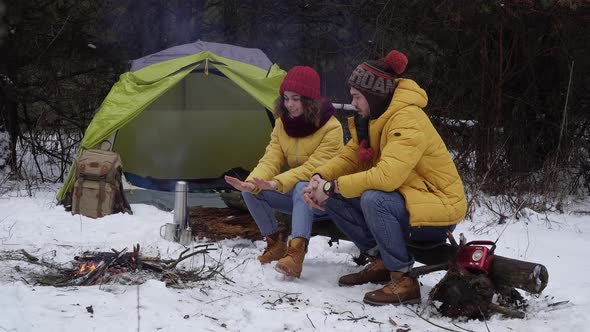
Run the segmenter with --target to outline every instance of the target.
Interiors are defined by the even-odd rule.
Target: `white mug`
[[[164,239],[170,241],[176,241],[178,234],[178,225],[174,223],[166,223],[160,227],[160,236]]]

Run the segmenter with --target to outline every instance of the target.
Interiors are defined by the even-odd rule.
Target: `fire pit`
[[[58,287],[75,286],[84,286],[115,283],[124,284],[140,284],[150,279],[157,279],[165,282],[167,286],[176,287],[185,287],[192,282],[208,279],[220,271],[222,265],[218,262],[214,267],[207,269],[207,274],[202,274],[203,269],[199,269],[198,272],[177,269],[178,264],[186,259],[199,254],[205,255],[216,248],[210,248],[211,244],[204,244],[188,248],[181,253],[177,259],[164,260],[158,257],[144,256],[140,254],[140,244],[133,245],[133,252],[127,252],[127,248],[120,251],[113,249],[109,252],[94,252],[88,251],[79,256],[75,256],[71,268],[65,269],[46,264],[52,271],[35,279],[40,284]]]

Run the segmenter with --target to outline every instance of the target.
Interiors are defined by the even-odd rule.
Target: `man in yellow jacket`
[[[371,257],[371,262],[363,271],[343,276],[339,280],[340,286],[352,286],[370,282],[377,283],[389,282],[383,288],[365,294],[364,302],[375,305],[419,303],[421,298],[418,281],[407,274],[415,261],[405,247],[405,240],[424,241],[445,241],[447,231],[452,231],[457,223],[463,219],[466,212],[466,203],[463,184],[452,159],[442,139],[422,109],[427,105],[427,93],[412,80],[397,78],[404,71],[407,64],[407,57],[399,51],[391,51],[384,59],[367,61],[356,67],[349,79],[350,91],[357,113],[349,121],[352,139],[338,156],[314,170],[315,174],[303,192],[304,200],[312,207],[325,209],[335,224],[365,253]]]

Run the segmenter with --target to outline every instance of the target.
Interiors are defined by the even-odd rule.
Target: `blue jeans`
[[[262,235],[267,236],[277,232],[278,228],[277,222],[275,216],[275,210],[292,215],[292,221],[291,226],[292,230],[291,234],[292,238],[301,237],[310,240],[312,224],[314,220],[328,219],[327,213],[311,208],[304,203],[301,191],[307,186],[308,182],[298,182],[293,190],[284,194],[270,190],[263,190],[257,196],[247,192],[241,192],[250,213],[255,221]]]
[[[328,199],[326,206],[326,210],[332,220],[343,233],[357,245],[361,252],[374,256],[377,250],[383,259],[386,268],[390,271],[397,271],[406,272],[410,270],[414,262],[414,258],[407,252],[405,240],[445,242],[447,230],[453,230],[456,225],[446,226],[432,226],[412,227],[409,223],[409,215],[406,209],[404,197],[398,192],[385,192],[374,190],[368,190],[362,194],[360,198],[347,199],[340,196]]]

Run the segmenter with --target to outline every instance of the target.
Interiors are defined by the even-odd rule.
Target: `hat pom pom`
[[[392,50],[384,59],[383,61],[391,68],[392,68],[394,72],[398,74],[402,74],[404,72],[408,62],[406,55],[401,52],[396,50]]]

